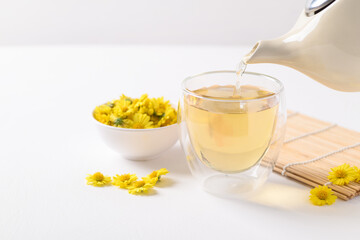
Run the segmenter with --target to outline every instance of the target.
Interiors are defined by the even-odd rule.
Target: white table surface
[[[153,96],[164,96],[176,103],[180,93],[180,82],[187,76],[210,70],[232,69],[248,48],[242,47],[184,46],[53,46],[35,47],[0,47],[0,235],[0,239],[158,239],[347,239],[357,236],[360,213],[360,198],[346,202],[339,200],[332,206],[318,207],[309,204],[308,197],[310,188],[273,173],[261,192],[249,200],[232,200],[219,198],[203,192],[188,170],[180,145],[176,145],[156,160],[145,162],[135,162],[124,159],[106,147],[98,136],[91,120],[91,110],[96,105],[125,93],[134,97],[146,92]],[[288,108],[295,110],[360,131],[360,93],[342,93],[326,88],[294,70],[280,66],[263,64],[265,65],[248,66],[248,71],[257,71],[277,77],[285,84]],[[86,174],[100,171],[109,175],[131,172],[143,175],[162,167],[168,168],[167,181],[157,189],[157,194],[148,196],[134,196],[114,187],[98,188],[85,185]]]

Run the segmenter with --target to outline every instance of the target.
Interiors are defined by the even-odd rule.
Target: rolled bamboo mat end
[[[355,166],[360,167],[360,133],[355,131],[344,128],[332,123],[325,122],[296,112],[289,112],[288,113],[287,127],[284,144],[278,160],[275,166],[274,171],[287,177],[307,185],[314,187],[328,183],[327,177],[332,168],[345,163]],[[338,197],[344,200],[348,200],[360,195],[360,184],[352,182],[345,186],[328,185]]]

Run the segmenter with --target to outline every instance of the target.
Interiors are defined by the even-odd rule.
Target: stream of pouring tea
[[[242,76],[246,69],[247,65],[242,59],[238,65],[237,64],[236,71],[236,76],[237,74],[236,78],[235,89],[234,95],[240,95],[241,80]]]

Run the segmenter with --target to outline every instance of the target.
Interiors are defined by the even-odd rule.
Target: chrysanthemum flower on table
[[[101,173],[99,172],[97,172],[93,174],[88,174],[87,178],[86,176],[87,183],[88,185],[92,185],[98,187],[100,187],[108,185],[111,183],[111,177],[107,176],[105,176]]]
[[[131,184],[131,185],[127,187],[129,193],[134,195],[138,194],[147,193],[149,189],[153,188],[154,186],[154,184],[143,180],[139,180],[141,181],[136,181]]]
[[[147,94],[143,94],[139,99],[135,99],[122,95],[120,98],[96,107],[93,113],[95,119],[100,122],[107,125],[123,128],[144,129],[162,127],[171,125],[177,122],[177,112],[171,105],[169,101],[165,101],[163,97],[159,98],[149,98]]]
[[[117,175],[113,177],[113,179],[112,183],[114,186],[118,186],[118,187],[126,189],[128,187],[134,182],[138,179],[136,175],[137,174],[126,174],[118,175],[117,173]]]
[[[158,182],[159,181],[160,181],[161,176],[167,174],[169,171],[165,168],[161,168],[161,169],[154,171],[150,174],[145,177],[141,178],[144,180],[154,184]]]
[[[150,174],[142,178],[142,180],[136,180],[139,178],[134,174],[126,174],[118,175],[114,176],[111,182],[111,177],[102,175],[104,174],[98,172],[92,175],[90,173],[87,178],[87,184],[95,186],[104,186],[112,183],[112,185],[117,186],[124,189],[127,189],[130,194],[136,195],[141,194],[148,193],[149,189],[153,188],[158,181],[160,180],[161,176],[167,174],[169,171],[165,168],[161,168],[161,169],[154,171]]]
[[[337,167],[332,168],[331,170],[332,170],[329,174],[328,178],[331,183],[337,185],[342,186],[347,184],[352,181],[354,181],[357,175],[356,176],[356,172],[354,168],[350,167],[350,165],[345,163]]]
[[[313,204],[318,206],[329,205],[333,204],[336,200],[337,198],[338,197],[334,195],[332,189],[326,186],[318,186],[310,191],[310,195],[309,199]]]

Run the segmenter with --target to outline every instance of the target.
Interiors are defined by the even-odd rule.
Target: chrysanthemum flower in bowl
[[[120,98],[96,107],[93,113],[93,118],[101,136],[109,148],[119,153],[128,159],[135,160],[146,160],[155,158],[163,152],[173,146],[176,142],[178,138],[177,112],[170,103],[162,98],[149,98],[147,94],[143,94],[139,99],[135,99],[122,95]]]

